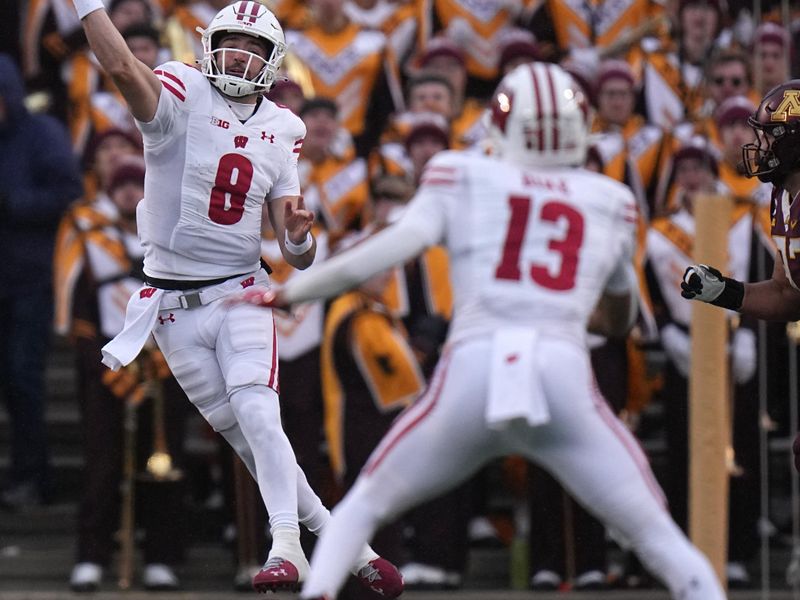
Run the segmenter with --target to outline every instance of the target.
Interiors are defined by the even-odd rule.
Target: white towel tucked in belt
[[[496,429],[502,429],[515,419],[524,419],[532,426],[540,425],[548,422],[550,418],[548,407],[536,365],[536,348],[539,334],[535,329],[514,329],[496,330],[493,339],[490,371],[489,394],[486,407],[486,421],[489,426]]]
[[[165,291],[160,289],[145,286],[131,295],[126,308],[125,323],[122,331],[101,349],[103,364],[115,371],[131,363],[138,355],[144,346],[155,325],[159,313],[160,303]]]

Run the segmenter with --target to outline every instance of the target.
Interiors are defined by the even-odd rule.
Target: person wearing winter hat
[[[303,91],[300,85],[291,79],[278,79],[273,85],[267,93],[266,97],[277,104],[287,106],[294,114],[299,114],[300,109],[305,101]]]
[[[634,110],[639,86],[633,70],[626,61],[609,59],[602,62],[598,70],[594,93],[597,109],[592,125],[596,150],[602,158],[603,173],[629,186],[639,197],[643,218],[647,220],[653,211],[654,190],[666,142],[663,130],[652,124]]]
[[[536,39],[531,33],[524,30],[520,30],[506,36],[500,50],[500,57],[498,62],[499,78],[503,77],[517,66],[523,64],[539,60],[542,60],[542,53],[536,43]]]
[[[119,211],[119,215],[127,227],[132,227],[135,232],[136,220],[136,207],[143,196],[144,190],[145,167],[143,161],[137,158],[121,160],[112,173],[108,189],[109,196]]]
[[[449,81],[454,92],[453,110],[451,124],[453,149],[461,149],[472,146],[484,137],[484,130],[481,118],[484,112],[484,107],[482,102],[475,98],[467,96],[467,71],[464,53],[460,47],[446,37],[440,36],[430,40],[419,59],[419,67],[422,72],[433,73],[437,74]]]
[[[598,112],[594,130],[603,123],[610,127],[623,128],[633,115],[636,97],[636,83],[633,71],[627,62],[620,60],[608,60],[601,63],[597,77],[595,89],[595,96]]]
[[[353,156],[352,152],[341,152],[341,135],[349,136],[342,129],[338,120],[340,112],[337,103],[331,98],[319,96],[305,101],[298,113],[307,129],[299,162],[301,185],[307,207],[314,212],[318,221],[331,237],[332,243],[348,231],[362,227],[362,214],[367,205],[369,190],[365,160]],[[337,186],[334,181],[346,181],[347,185]]]
[[[732,193],[736,196],[749,195],[761,182],[746,177],[741,164],[742,156],[741,148],[745,144],[755,142],[755,136],[748,124],[748,119],[754,112],[756,108],[747,96],[738,95],[730,97],[723,101],[714,113],[714,119],[719,136],[721,156],[720,167],[720,175],[723,181]]]
[[[793,49],[790,35],[786,28],[773,22],[765,22],[757,27],[754,38],[753,67],[754,71],[758,76],[759,91],[762,95],[773,88],[790,79],[791,58]]]
[[[96,134],[91,138],[82,157],[85,185],[85,199],[90,200],[99,195],[107,192],[112,173],[116,166],[124,157],[141,156],[141,138],[128,130],[112,128]]]
[[[430,115],[430,119],[417,122],[408,133],[405,139],[405,145],[413,170],[414,182],[419,183],[425,164],[438,152],[448,149],[450,144],[447,124],[443,118],[435,118],[439,115]]]

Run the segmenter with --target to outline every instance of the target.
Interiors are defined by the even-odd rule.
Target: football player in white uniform
[[[297,466],[291,446],[280,424],[276,336],[272,314],[253,307],[228,305],[222,298],[251,285],[268,283],[267,272],[260,267],[261,221],[267,213],[286,261],[302,270],[313,262],[316,244],[310,231],[314,215],[305,209],[298,189],[297,160],[306,129],[299,118],[265,98],[287,49],[278,19],[262,4],[251,0],[237,1],[221,10],[202,34],[204,54],[200,69],[173,61],[152,70],[134,58],[98,0],[74,0],[92,50],[124,96],[144,140],[146,168],[145,197],[137,209],[139,232],[145,251],[146,286],[130,297],[124,330],[103,349],[103,362],[113,368],[132,362],[152,332],[178,382],[204,417],[234,447],[258,482],[268,512],[273,541],[268,560],[252,582],[259,591],[298,587],[309,568],[299,542],[298,517],[311,531],[319,532],[331,518]],[[385,596],[396,597],[402,590],[402,580],[394,567],[363,544],[351,569],[365,585]]]
[[[399,222],[279,289],[245,291],[240,301],[283,307],[316,297],[333,295],[394,264],[403,263],[430,245],[445,243],[450,253],[455,312],[443,355],[426,393],[401,416],[374,452],[351,491],[338,506],[315,551],[302,598],[334,598],[359,547],[380,526],[411,507],[458,484],[492,458],[520,453],[550,471],[588,510],[629,541],[647,568],[667,585],[675,600],[721,600],[725,595],[708,561],[688,540],[666,512],[664,498],[636,441],[600,396],[593,379],[586,342],[586,328],[619,334],[630,328],[637,309],[637,286],[632,264],[637,211],[630,189],[607,177],[582,169],[587,144],[586,101],[571,77],[555,64],[533,63],[517,67],[500,83],[491,108],[491,128],[496,155],[444,152],[430,160],[417,193]]]

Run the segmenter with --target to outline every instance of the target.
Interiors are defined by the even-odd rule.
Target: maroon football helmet
[[[754,115],[747,120],[756,133],[757,141],[743,146],[743,161],[747,177],[757,177],[762,181],[780,184],[789,173],[800,168],[800,79],[795,79],[775,87],[765,95]]]

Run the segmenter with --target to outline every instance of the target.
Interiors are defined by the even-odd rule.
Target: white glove
[[[708,303],[712,302],[718,298],[725,288],[726,283],[721,274],[717,269],[703,264],[689,266],[684,273],[682,287],[683,291],[682,295],[688,299],[696,299]]]
[[[660,332],[662,345],[666,353],[677,369],[684,377],[688,377],[690,369],[691,351],[691,343],[689,335],[673,324],[668,324]]]
[[[734,380],[737,384],[744,384],[751,380],[755,373],[757,364],[756,337],[752,330],[743,328],[737,330],[734,335],[731,346],[732,360],[732,369]]]

